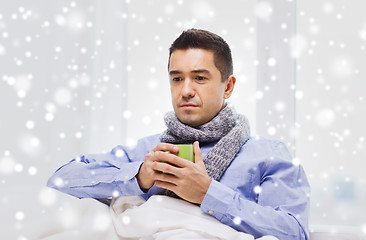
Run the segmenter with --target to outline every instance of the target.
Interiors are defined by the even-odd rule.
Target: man
[[[256,238],[265,235],[272,235],[282,240],[289,239],[308,239],[309,186],[304,172],[301,166],[292,164],[291,156],[283,143],[277,141],[250,137],[248,122],[244,116],[236,114],[233,108],[229,107],[225,102],[232,94],[236,81],[233,72],[231,52],[229,46],[221,37],[204,30],[191,29],[184,32],[174,41],[170,49],[168,68],[170,81],[172,102],[174,110],[164,117],[168,129],[161,134],[142,138],[132,150],[118,145],[108,154],[86,155],[74,160],[57,170],[47,185],[79,198],[91,197],[96,199],[130,195],[140,195],[146,199],[155,194],[175,195],[189,202],[197,204],[203,212],[209,214],[223,223],[239,231],[251,234]],[[180,158],[176,155],[179,150],[175,145],[182,143],[194,143],[194,163]]]

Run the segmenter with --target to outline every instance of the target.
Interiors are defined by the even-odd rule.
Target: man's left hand
[[[154,162],[152,166],[154,172],[151,177],[155,180],[155,185],[158,187],[170,190],[182,198],[193,203],[201,204],[211,183],[211,179],[208,174],[204,165],[198,141],[193,143],[195,163],[181,158],[173,154],[170,154],[160,151],[155,152],[157,158],[165,162]]]

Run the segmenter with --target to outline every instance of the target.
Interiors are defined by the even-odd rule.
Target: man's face
[[[176,50],[171,54],[169,66],[169,71],[171,91],[172,102],[175,113],[179,120],[184,123],[191,126],[196,127],[210,121],[224,106],[224,100],[229,97],[225,93],[228,81],[222,82],[220,72],[216,67],[214,63],[214,55],[212,51],[201,49],[188,49],[186,50]]]

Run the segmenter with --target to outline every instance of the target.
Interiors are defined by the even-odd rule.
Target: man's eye
[[[206,79],[206,78],[201,76],[197,76],[196,79],[201,81]]]
[[[171,79],[174,81],[181,81],[183,79],[180,77],[175,77]]]

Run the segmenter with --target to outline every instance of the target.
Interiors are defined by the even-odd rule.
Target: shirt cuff
[[[235,195],[235,191],[228,187],[222,184],[217,181],[212,179],[211,183],[207,192],[202,202],[200,207],[203,212],[215,217],[216,218],[221,221],[221,220],[225,215],[226,214],[229,207],[233,202]]]
[[[122,171],[119,175],[123,183],[120,185],[122,193],[130,195],[140,195],[145,193],[140,187],[139,185],[136,177],[143,162],[132,162],[134,163],[130,163],[130,167],[127,172],[126,170]]]

